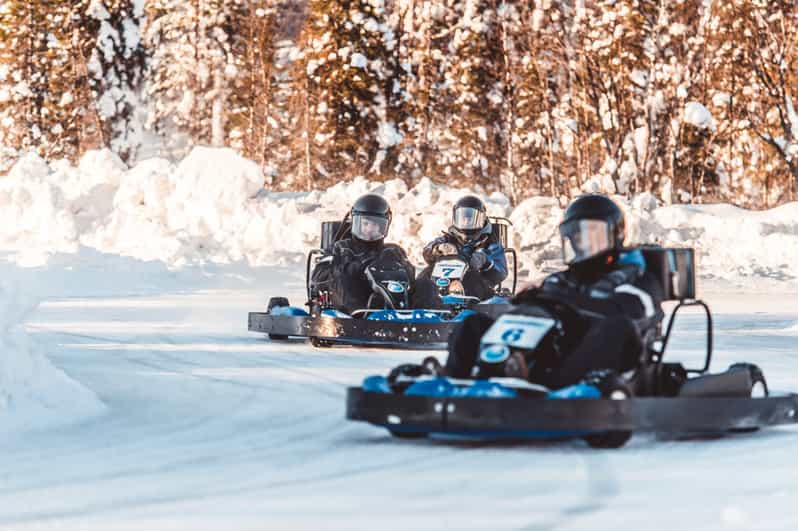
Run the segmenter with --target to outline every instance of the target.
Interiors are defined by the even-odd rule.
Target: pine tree
[[[247,35],[242,44],[245,46],[241,60],[244,71],[239,73],[243,92],[240,110],[231,117],[231,138],[234,146],[242,150],[246,156],[265,164],[272,126],[269,118],[272,112],[273,95],[276,75],[275,38],[278,20],[278,9],[277,2],[270,0],[251,3],[242,31]]]
[[[31,149],[48,158],[68,157],[76,158],[79,146],[80,109],[75,105],[81,85],[75,74],[75,64],[71,55],[73,29],[69,5],[55,0],[14,0],[0,4],[0,94],[0,141],[14,148]]]
[[[78,34],[73,56],[79,63],[79,73],[90,90],[91,99],[82,103],[91,120],[99,121],[98,134],[101,144],[109,147],[125,161],[133,159],[141,143],[142,123],[136,113],[139,103],[139,91],[144,67],[145,55],[140,39],[139,29],[142,13],[138,11],[133,0],[79,0],[74,3],[73,16]]]
[[[707,74],[710,79],[712,99],[723,119],[721,153],[729,170],[730,188],[736,201],[768,206],[782,200],[794,198],[798,169],[798,118],[794,109],[798,76],[798,8],[795,1],[756,2],[749,0],[713,5],[711,25],[712,30],[709,36],[710,59],[707,65]]]
[[[245,35],[240,31],[248,17],[250,3],[245,0],[150,0],[144,4],[147,22],[143,32],[144,43],[152,52],[148,74],[147,95],[151,103],[150,126],[170,137],[181,132],[189,143],[204,143],[224,146],[229,140],[230,120],[236,123],[236,114],[246,114],[247,105],[241,103],[240,82],[246,78],[239,70],[242,61]]]
[[[298,91],[305,90],[307,99],[304,106],[305,174],[309,184],[315,181],[359,174],[389,175],[396,170],[398,146],[403,137],[398,129],[400,88],[395,83],[396,72],[395,37],[382,0],[310,0],[303,40],[303,57],[297,64],[306,75],[295,77]]]
[[[504,77],[500,28],[495,2],[484,0],[466,0],[458,5],[458,21],[452,29],[449,44],[449,54],[454,60],[448,61],[444,73],[448,101],[454,107],[444,123],[438,124],[441,134],[438,145],[441,157],[447,162],[443,173],[454,182],[466,184],[478,183],[484,186],[496,187],[507,140],[503,130],[503,116],[502,107],[505,102]]]

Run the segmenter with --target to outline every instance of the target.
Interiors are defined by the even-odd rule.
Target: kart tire
[[[287,298],[283,297],[271,297],[268,302],[267,309],[267,313],[270,313],[273,308],[278,307],[285,307],[289,306],[289,302]],[[268,336],[270,340],[287,340],[289,336],[281,334],[273,334],[269,333]]]
[[[613,371],[595,371],[586,377],[594,385],[601,391],[602,397],[617,400],[630,399],[633,395],[631,388],[618,374]],[[591,448],[604,449],[616,449],[622,447],[632,436],[632,431],[610,431],[608,432],[596,433],[585,436],[583,438]]]
[[[757,365],[749,363],[735,363],[730,366],[728,370],[739,369],[746,369],[750,372],[751,382],[750,397],[753,398],[769,397],[769,392],[763,372]],[[749,427],[747,428],[735,428],[728,430],[732,433],[750,433],[758,431],[759,427]]]
[[[267,308],[267,312],[270,312],[273,308],[278,307],[286,307],[290,305],[289,300],[285,297],[271,297],[268,302]]]
[[[319,338],[315,337],[310,337],[310,341],[313,346],[319,348],[329,348],[333,346],[333,342]]]

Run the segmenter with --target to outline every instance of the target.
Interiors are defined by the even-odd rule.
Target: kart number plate
[[[463,276],[466,266],[464,262],[460,260],[442,260],[437,262],[436,261],[431,277],[436,278],[459,279]]]
[[[497,344],[524,349],[534,349],[545,335],[555,324],[555,320],[546,318],[518,315],[505,315],[499,317],[495,323],[488,329],[481,339],[481,345]]]

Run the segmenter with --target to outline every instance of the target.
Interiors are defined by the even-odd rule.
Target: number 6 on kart
[[[518,315],[505,315],[499,317],[483,336],[480,343],[483,347],[487,345],[504,345],[511,347],[532,350],[556,323],[553,319],[539,317]]]

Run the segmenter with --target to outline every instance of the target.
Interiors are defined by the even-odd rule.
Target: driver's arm
[[[387,256],[391,262],[401,265],[405,270],[409,279],[415,279],[415,268],[408,258],[404,250],[396,244],[388,244],[383,251],[383,256]]]
[[[424,259],[427,264],[432,264],[435,260],[435,251],[437,246],[448,241],[445,235],[441,235],[430,242],[423,248],[422,253]]]
[[[488,260],[487,264],[480,272],[488,282],[494,285],[501,283],[508,275],[506,259],[504,252],[504,248],[498,243],[491,243],[485,250]]]
[[[339,241],[334,244],[332,262],[332,271],[334,277],[355,279],[365,281],[365,277],[363,273],[364,265],[350,248],[346,246],[344,241]]]

